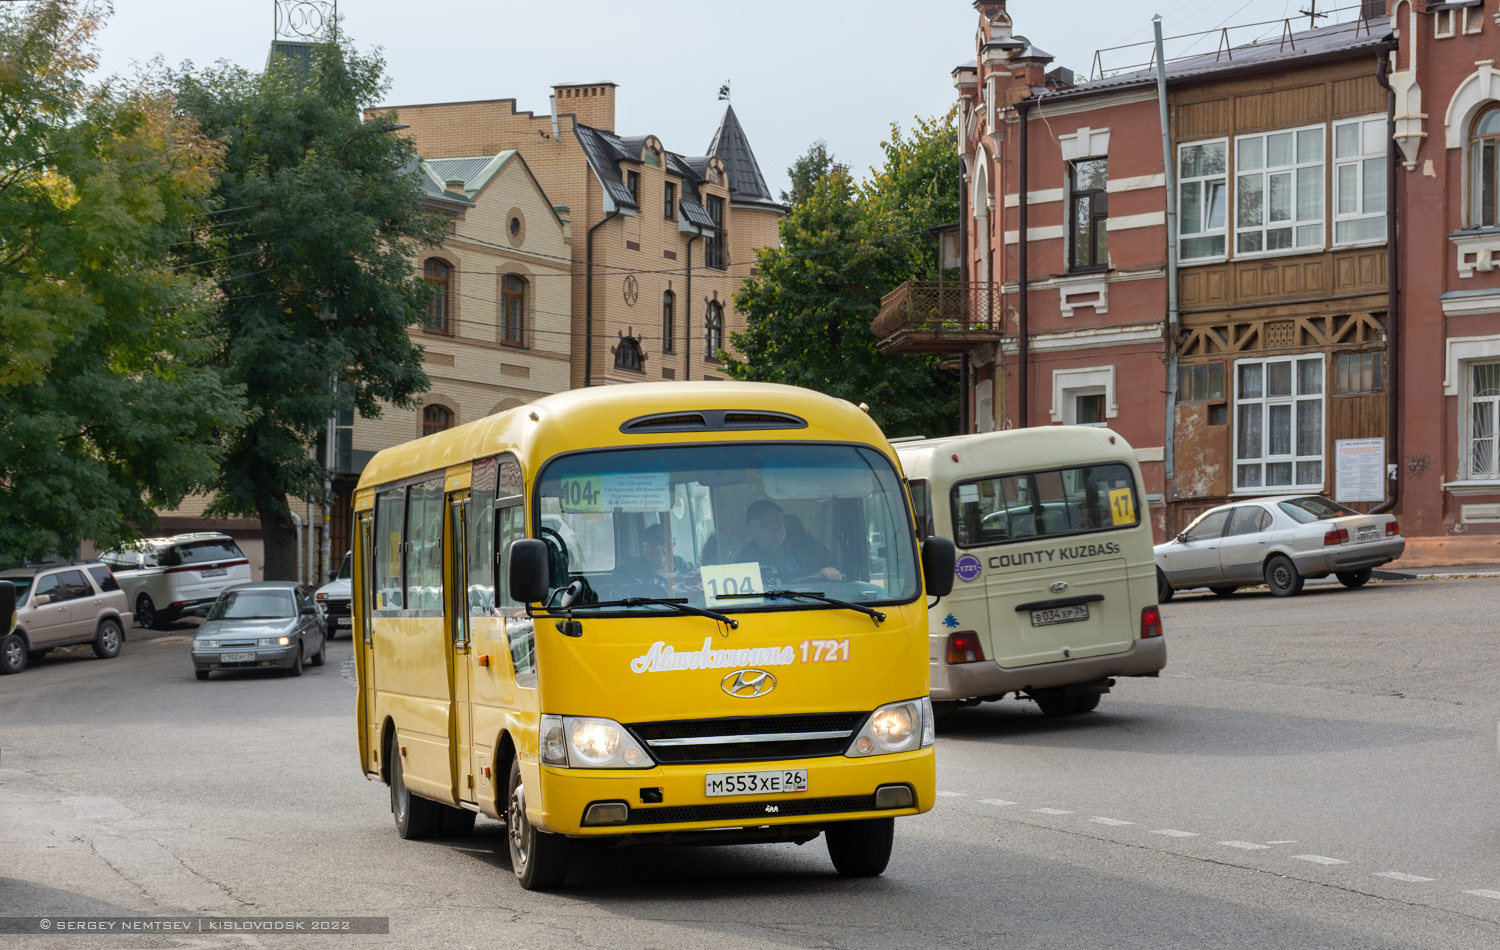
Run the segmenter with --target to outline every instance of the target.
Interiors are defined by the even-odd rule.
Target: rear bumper
[[[990,661],[952,665],[939,661],[931,663],[930,698],[935,701],[947,701],[996,696],[1031,689],[1072,685],[1112,677],[1149,675],[1165,668],[1167,652],[1164,636],[1135,641],[1129,650],[1118,653],[1008,669]]]
[[[1331,573],[1351,572],[1380,566],[1400,557],[1404,551],[1405,543],[1403,537],[1394,539],[1350,545],[1332,546],[1328,549],[1297,557],[1296,561],[1299,573],[1307,577],[1319,577]]]

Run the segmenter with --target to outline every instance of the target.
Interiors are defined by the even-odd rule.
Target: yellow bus
[[[398,834],[408,839],[466,834],[479,813],[505,822],[512,866],[523,888],[562,884],[574,840],[607,837],[623,843],[807,842],[823,833],[836,871],[855,877],[882,873],[892,850],[893,818],[927,811],[934,799],[933,719],[928,693],[926,595],[942,596],[953,587],[954,544],[944,537],[918,540],[895,454],[869,416],[846,402],[793,387],[717,382],[640,384],[565,392],[376,454],[355,494],[354,601],[360,757],[367,777],[387,782]]]

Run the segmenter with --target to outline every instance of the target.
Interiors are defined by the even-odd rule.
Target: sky
[[[789,187],[786,170],[815,140],[824,139],[835,157],[862,176],[879,160],[892,123],[943,113],[953,104],[952,68],[974,59],[978,16],[970,0],[752,0],[740,3],[708,0],[636,0],[629,4],[548,0],[339,0],[342,29],[362,51],[381,49],[391,84],[383,105],[515,98],[519,108],[547,115],[553,83],[609,81],[617,83],[616,130],[624,135],[656,134],[669,150],[693,156],[705,152],[725,109],[717,91],[729,81],[733,105],[774,195]],[[101,74],[129,74],[136,64],[158,57],[175,67],[187,59],[202,67],[223,59],[256,70],[263,68],[274,25],[274,0],[114,0],[115,12],[100,36]],[[1167,37],[1295,15],[1309,0],[1014,0],[1008,5],[1017,32],[1086,78],[1096,49],[1152,40],[1152,13],[1161,13]],[[1148,45],[1106,53],[1106,65],[1142,65],[1151,57]],[[1211,36],[1168,43],[1168,58],[1182,51],[1212,52],[1218,40]],[[1280,29],[1261,25],[1231,33],[1233,43]],[[1324,0],[1320,9],[1344,8],[1358,0]]]

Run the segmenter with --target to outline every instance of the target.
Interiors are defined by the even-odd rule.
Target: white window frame
[[[1237,259],[1245,259],[1309,253],[1323,250],[1327,244],[1327,129],[1324,123],[1287,128],[1279,128],[1235,137],[1232,163],[1234,220],[1230,229],[1233,234],[1232,256]],[[1237,218],[1246,206],[1240,192],[1240,180],[1251,175],[1261,178],[1261,225],[1242,226]],[[1271,175],[1286,174],[1290,179],[1290,218],[1284,222],[1270,221]],[[1303,172],[1317,169],[1318,205],[1316,217],[1299,217],[1298,181]],[[1271,165],[1266,154],[1268,138],[1285,134],[1292,135],[1292,160],[1290,164]],[[1303,132],[1316,132],[1319,139],[1316,160],[1299,160],[1299,141]],[[1253,140],[1259,140],[1260,168],[1243,169],[1240,159],[1242,148]],[[1268,249],[1268,232],[1291,229],[1292,247]],[[1261,247],[1257,250],[1240,250],[1241,236],[1255,233],[1261,234]],[[1319,236],[1316,244],[1300,244],[1299,232],[1317,226]]]
[[[1230,143],[1227,137],[1178,144],[1176,157],[1179,176],[1178,187],[1178,241],[1179,263],[1187,263],[1221,261],[1226,259],[1230,243],[1230,223],[1233,213],[1231,188],[1229,183],[1230,163]],[[1217,228],[1208,228],[1189,233],[1182,230],[1181,225],[1182,220],[1183,194],[1191,186],[1199,191],[1199,209],[1206,209],[1208,188],[1214,182],[1221,184],[1224,207],[1224,225]],[[1224,151],[1224,171],[1216,174],[1185,177],[1181,176],[1184,151],[1214,145],[1222,147]],[[1213,254],[1190,256],[1183,250],[1186,240],[1204,239],[1222,236],[1224,244],[1223,250]]]
[[[1104,394],[1105,419],[1096,425],[1107,426],[1110,420],[1118,417],[1119,409],[1116,399],[1116,374],[1114,365],[1054,370],[1052,378],[1052,405],[1049,414],[1051,422],[1076,425],[1076,395]]]
[[[1500,366],[1500,361],[1488,359],[1477,359],[1460,363],[1463,378],[1461,403],[1459,415],[1461,432],[1461,478],[1472,480],[1500,480],[1500,432],[1495,431],[1500,425],[1500,393],[1477,397],[1474,392],[1474,371],[1481,366]],[[1473,429],[1474,408],[1477,403],[1491,406],[1491,431],[1488,437],[1489,443],[1490,471],[1478,471],[1474,465],[1475,451],[1475,435]]]
[[[1265,358],[1235,360],[1232,365],[1233,421],[1232,443],[1233,451],[1233,481],[1235,494],[1265,494],[1278,491],[1320,491],[1328,477],[1326,452],[1327,434],[1327,360],[1323,354],[1302,353]],[[1298,404],[1315,400],[1319,408],[1319,442],[1316,454],[1297,454],[1297,426]],[[1254,406],[1260,409],[1261,455],[1240,459],[1240,437],[1242,410]],[[1271,410],[1281,406],[1289,406],[1290,454],[1272,455],[1269,451]],[[1290,396],[1267,396],[1269,365],[1287,362],[1291,376]],[[1319,365],[1319,387],[1316,393],[1300,393],[1298,387],[1298,362],[1315,359]],[[1241,367],[1258,364],[1261,368],[1261,394],[1258,398],[1241,396]],[[1289,483],[1270,484],[1265,474],[1270,465],[1290,462],[1292,475]],[[1298,463],[1319,462],[1320,478],[1315,482],[1297,482]],[[1259,485],[1246,485],[1241,482],[1241,465],[1260,465],[1261,480]]]
[[[1387,238],[1384,224],[1389,196],[1385,194],[1387,150],[1385,142],[1385,115],[1372,115],[1333,122],[1332,145],[1333,149],[1332,198],[1333,220],[1333,247],[1340,247],[1385,243]],[[1380,236],[1345,240],[1339,238],[1340,224],[1378,219],[1381,223]],[[1366,186],[1372,167],[1377,169],[1383,198],[1379,211],[1365,212]],[[1358,151],[1347,155],[1339,155],[1339,129],[1351,126],[1356,128]],[[1353,173],[1354,199],[1358,212],[1341,212],[1344,194],[1342,172],[1347,169]],[[1371,148],[1367,138],[1372,127],[1378,129],[1378,148]]]
[[[1450,38],[1454,36],[1456,20],[1453,9],[1434,10],[1434,38]]]
[[[1462,33],[1467,34],[1479,34],[1482,30],[1482,26],[1485,16],[1482,8],[1464,7],[1462,13]],[[1471,29],[1470,16],[1472,11],[1474,18]]]

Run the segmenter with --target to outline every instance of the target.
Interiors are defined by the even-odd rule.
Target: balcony
[[[871,325],[879,349],[884,352],[957,354],[978,346],[998,343],[1003,337],[1000,285],[992,282],[911,282],[904,283],[883,297],[878,315]]]

